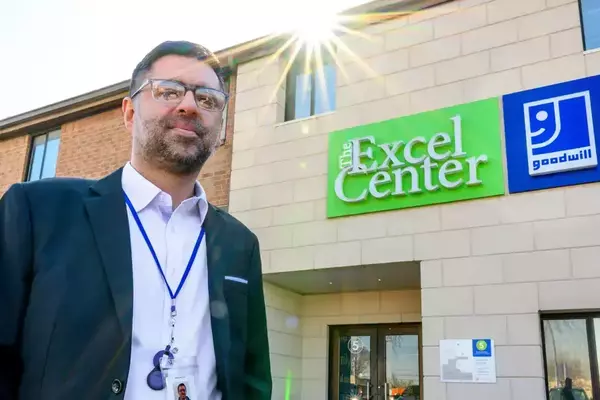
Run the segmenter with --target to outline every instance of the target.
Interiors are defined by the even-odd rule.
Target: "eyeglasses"
[[[167,104],[176,105],[182,101],[188,91],[193,92],[196,105],[201,108],[211,111],[223,111],[228,101],[228,95],[220,90],[201,86],[189,85],[183,83],[179,81],[171,80],[149,79],[144,81],[140,87],[132,94],[131,98],[133,98],[147,86],[150,85],[152,96],[156,101]]]

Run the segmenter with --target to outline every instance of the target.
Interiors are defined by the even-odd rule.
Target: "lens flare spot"
[[[286,328],[291,329],[297,329],[299,321],[297,316],[289,316],[286,320],[285,322]]]

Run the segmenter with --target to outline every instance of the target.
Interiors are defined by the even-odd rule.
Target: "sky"
[[[310,16],[316,13],[335,13],[366,2],[368,0],[304,0],[300,1],[278,0],[29,0],[0,0],[0,77],[4,94],[0,99],[0,120],[129,79],[131,72],[147,52],[163,40],[190,40],[201,44],[215,51],[271,33],[310,23]]]

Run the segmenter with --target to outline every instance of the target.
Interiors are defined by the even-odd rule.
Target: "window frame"
[[[61,128],[55,128],[43,132],[30,135],[30,140],[27,160],[27,164],[24,173],[24,177],[23,181],[28,182],[32,182],[32,170],[34,162],[35,150],[36,147],[35,144],[36,139],[40,137],[44,137],[44,143],[43,145],[44,149],[42,155],[40,171],[40,177],[39,177],[33,181],[41,180],[41,174],[43,173],[46,160],[47,151],[48,147],[48,139],[52,134],[57,133],[59,142],[59,149],[57,154],[57,158],[56,162],[58,162],[58,154],[60,151],[60,146],[62,139],[62,132]],[[52,177],[56,177],[56,169],[55,169]]]
[[[580,31],[582,39],[582,43],[583,51],[585,52],[589,52],[600,51],[600,44],[596,47],[594,47],[588,48],[586,37],[586,25],[584,22],[584,16],[583,5],[584,1],[588,1],[586,0],[578,0],[577,3],[578,3],[578,7],[580,23]]]
[[[327,377],[328,399],[335,399],[339,398],[339,394],[340,350],[339,341],[342,336],[371,336],[371,378],[376,378],[373,382],[373,391],[375,391],[376,386],[386,379],[378,379],[383,376],[386,371],[385,360],[385,344],[383,341],[388,331],[391,334],[404,334],[417,336],[418,368],[419,396],[423,400],[424,384],[423,359],[423,342],[422,323],[419,322],[415,323],[396,323],[336,325],[330,325],[328,329],[328,368]]]
[[[548,365],[548,361],[546,353],[546,337],[544,327],[544,321],[561,320],[585,320],[586,328],[586,334],[588,350],[588,356],[590,368],[590,373],[592,388],[592,394],[594,399],[600,399],[600,375],[599,364],[595,331],[594,324],[594,319],[600,319],[600,310],[595,311],[581,312],[539,312],[540,321],[541,345],[545,387],[546,399],[550,399],[549,388]]]
[[[222,113],[221,129],[219,135],[219,146],[226,144],[227,134],[227,124],[229,117],[230,104],[232,101],[232,96],[230,96],[228,101]],[[231,75],[229,72],[224,78],[224,92],[229,93],[231,86]]]
[[[317,90],[320,90],[318,86],[319,76],[319,68],[323,70],[323,66],[328,65],[333,66],[336,72],[335,79],[337,78],[337,70],[334,55],[330,54],[330,49],[335,50],[332,46],[328,47],[324,46],[320,49],[322,64],[321,68],[317,64],[318,59],[313,51],[310,57],[310,62],[309,66],[310,70],[310,95],[309,104],[310,108],[308,116],[300,117],[296,117],[296,94],[297,90],[296,79],[306,68],[307,60],[307,52],[306,50],[308,45],[304,44],[300,48],[293,51],[296,57],[289,55],[285,58],[289,63],[293,57],[293,61],[286,75],[285,82],[286,82],[284,116],[284,122],[288,122],[312,117],[334,111],[336,108],[334,99],[332,110],[315,113]],[[337,86],[334,79],[334,97],[337,95]]]

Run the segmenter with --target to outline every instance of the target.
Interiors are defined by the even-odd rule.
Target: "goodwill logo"
[[[482,101],[385,121],[332,133],[329,138],[329,163],[328,216],[332,217],[419,206],[503,194],[504,190],[500,140],[498,99],[489,99]]]
[[[524,104],[524,111],[527,153],[529,164],[529,174],[533,176],[597,166],[597,157],[590,97],[590,91],[585,91],[577,93],[530,102]]]
[[[507,160],[509,192],[518,192],[591,182],[599,179],[597,147],[599,118],[600,77],[596,76],[511,94],[503,97]]]

